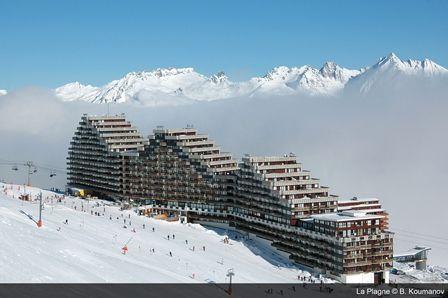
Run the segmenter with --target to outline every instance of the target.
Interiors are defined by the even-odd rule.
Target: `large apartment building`
[[[123,193],[123,160],[126,153],[142,151],[147,142],[139,133],[137,129],[130,122],[126,121],[124,115],[114,116],[91,116],[83,115],[73,138],[70,143],[67,160],[68,178],[68,185],[87,189],[104,196],[115,197],[120,197]]]
[[[68,187],[82,188],[88,193],[108,198],[148,204],[152,212],[182,215],[189,221],[221,226],[239,231],[256,240],[273,247],[293,260],[314,270],[345,282],[388,282],[388,270],[392,265],[392,252],[393,236],[388,230],[388,216],[377,199],[355,199],[343,201],[330,194],[328,187],[321,186],[318,179],[312,177],[311,172],[304,170],[293,154],[269,157],[246,156],[238,163],[230,153],[223,152],[219,146],[205,134],[200,134],[192,127],[181,129],[166,129],[158,126],[147,140],[122,116],[90,116],[84,115],[72,140],[68,157]]]

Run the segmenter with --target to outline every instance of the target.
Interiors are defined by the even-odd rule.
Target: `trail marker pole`
[[[39,228],[42,227],[43,223],[42,222],[42,192],[40,192],[39,197],[39,219],[37,223],[37,225]]]
[[[232,294],[232,278],[235,274],[233,270],[234,269],[229,269],[226,276],[229,277],[229,285],[228,290],[227,292],[230,297]]]

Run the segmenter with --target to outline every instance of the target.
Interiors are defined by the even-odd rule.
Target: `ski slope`
[[[228,282],[226,274],[231,267],[234,271],[233,281],[237,283],[279,283],[298,282],[298,275],[318,280],[283,257],[268,249],[261,249],[250,240],[235,240],[236,234],[225,230],[209,229],[197,224],[185,224],[162,221],[138,215],[132,210],[121,211],[109,202],[97,200],[89,201],[72,197],[66,197],[59,202],[55,193],[34,188],[0,183],[0,237],[2,241],[0,257],[0,283],[87,283],[115,283],[119,282],[134,283],[191,283]],[[44,203],[43,228],[38,228],[33,220],[37,220],[38,214],[37,194],[42,191]],[[24,192],[31,194],[33,201],[29,202],[17,199]],[[128,252],[124,255],[121,250],[129,240]],[[230,244],[224,244],[225,235],[230,235]],[[324,282],[333,281],[323,278]]]

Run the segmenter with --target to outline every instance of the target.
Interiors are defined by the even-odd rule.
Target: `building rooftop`
[[[394,254],[394,258],[404,257],[411,256],[416,256],[422,252],[431,250],[431,248],[430,247],[420,246],[415,246],[415,247],[404,252]]]
[[[246,154],[243,158],[243,160],[248,160],[252,162],[269,162],[288,161],[296,161],[296,159],[297,159],[295,155],[291,153],[292,154],[281,156],[252,156],[248,154]]]
[[[310,215],[313,219],[329,221],[337,222],[344,221],[363,220],[376,219],[383,218],[383,216],[381,215],[374,215],[368,214],[365,212],[354,211],[350,210],[351,211],[346,211],[334,213],[330,213],[322,214]]]
[[[362,208],[362,210],[367,211],[369,211],[374,210],[369,208],[376,207],[373,209],[380,209],[381,205],[382,204],[376,203],[374,204],[369,204],[351,205],[346,205],[338,206],[338,210],[340,211],[347,210],[351,210],[355,208]]]
[[[342,204],[346,203],[361,202],[378,201],[380,200],[377,198],[359,198],[355,197],[351,199],[343,199],[338,201],[338,203],[342,203]]]

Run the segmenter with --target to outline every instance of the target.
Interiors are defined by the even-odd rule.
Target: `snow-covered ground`
[[[427,266],[427,270],[416,270],[414,265],[408,263],[404,263],[394,262],[394,268],[401,272],[398,274],[390,274],[390,278],[391,282],[398,283],[448,283],[448,269],[438,266]]]
[[[164,282],[187,283],[227,282],[227,270],[232,268],[235,274],[233,280],[238,283],[285,283],[298,282],[298,276],[310,277],[310,273],[302,270],[283,257],[270,250],[258,247],[250,240],[235,240],[236,234],[222,230],[211,230],[197,224],[172,223],[137,215],[133,210],[121,211],[109,202],[97,200],[89,201],[72,197],[66,197],[59,202],[58,194],[40,189],[0,183],[0,282],[51,282],[98,282],[138,282],[151,283]],[[38,216],[38,203],[36,199],[41,190],[44,198],[43,227],[38,229],[35,222]],[[24,192],[31,194],[33,201],[29,202],[17,199]],[[122,249],[129,240],[128,253],[123,255]],[[225,235],[230,236],[230,244],[224,244]],[[333,282],[328,279],[322,279],[326,282]]]

